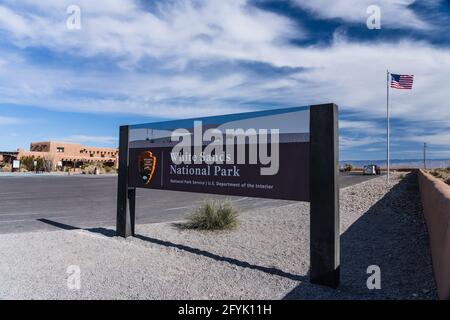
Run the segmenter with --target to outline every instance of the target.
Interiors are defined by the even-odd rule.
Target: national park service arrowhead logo
[[[139,159],[139,171],[140,175],[142,178],[143,182],[147,185],[150,183],[153,177],[157,162],[157,157],[150,151],[145,151],[140,154]]]

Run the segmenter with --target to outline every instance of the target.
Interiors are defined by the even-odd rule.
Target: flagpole
[[[387,106],[386,104],[387,110],[386,109],[387,117],[387,183],[389,186],[390,178],[390,128],[389,109],[389,78],[390,74],[388,70],[387,71]]]

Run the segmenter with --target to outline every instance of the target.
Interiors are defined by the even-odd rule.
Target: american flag
[[[412,89],[414,76],[412,75],[403,75],[391,74],[391,88],[400,89],[406,89],[410,90]]]

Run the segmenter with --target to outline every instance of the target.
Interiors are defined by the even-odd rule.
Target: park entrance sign
[[[338,171],[338,149],[337,106],[333,104],[281,109],[181,120],[126,126],[120,128],[118,197],[117,212],[117,235],[125,237],[134,235],[136,188],[143,188],[265,198],[307,201],[311,203],[310,247],[311,263],[310,275],[312,282],[335,287],[339,284],[339,212],[337,175]]]
[[[135,188],[146,188],[269,198],[309,201],[309,107],[230,115],[130,126],[128,142],[129,154],[129,186]]]

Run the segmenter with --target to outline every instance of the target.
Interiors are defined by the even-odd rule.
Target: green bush
[[[29,172],[34,171],[50,171],[51,169],[51,165],[49,169],[48,167],[48,163],[43,158],[31,156],[25,156],[27,157],[23,157],[20,159],[21,165],[21,169]],[[36,167],[34,164],[35,160],[36,162]]]
[[[42,158],[37,158],[35,159],[36,163],[36,170],[39,171],[46,171],[46,161]]]
[[[25,156],[20,159],[21,167],[22,168],[27,170],[28,171],[34,171],[34,165],[35,157],[33,156]]]
[[[209,230],[225,230],[234,229],[238,224],[238,216],[236,210],[234,209],[229,201],[224,202],[219,204],[213,201],[205,201],[200,207],[189,219],[189,221],[183,225],[186,229]]]

